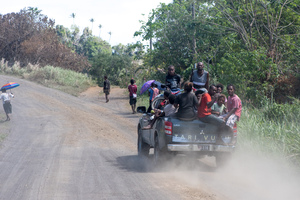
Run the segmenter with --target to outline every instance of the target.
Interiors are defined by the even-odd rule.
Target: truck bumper
[[[168,151],[176,151],[180,152],[191,151],[189,152],[198,151],[216,152],[233,152],[235,148],[235,146],[231,145],[225,145],[207,144],[168,144]]]

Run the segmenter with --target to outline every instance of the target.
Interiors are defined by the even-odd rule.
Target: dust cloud
[[[169,173],[170,178],[176,179],[176,181],[187,184],[190,187],[197,189],[205,189],[206,191],[210,191],[216,195],[214,199],[250,200],[279,200],[286,199],[293,200],[300,199],[300,192],[299,188],[300,184],[300,174],[298,169],[284,160],[269,157],[256,153],[239,150],[240,151],[235,152],[231,160],[223,168],[217,168],[215,164],[215,157],[206,157],[199,159],[192,156],[184,156],[178,155],[164,164],[164,168],[159,169]]]

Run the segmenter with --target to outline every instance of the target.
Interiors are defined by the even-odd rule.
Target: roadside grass
[[[137,98],[137,105],[136,103],[137,107],[140,106],[145,106],[146,108],[146,110],[149,106],[149,96],[148,96],[145,94],[141,95],[138,95]]]
[[[30,64],[25,67],[21,67],[19,63],[17,62],[11,67],[8,66],[7,62],[4,62],[4,60],[0,60],[0,73],[15,76],[38,83],[47,87],[57,89],[75,96],[77,96],[83,91],[87,89],[92,86],[97,86],[96,81],[89,77],[85,74],[80,73],[69,70],[51,66],[40,67],[37,65],[32,65]]]
[[[299,166],[300,166],[300,101],[295,99],[294,104],[270,104],[260,109],[254,108],[244,107],[242,113],[241,119],[238,125],[238,131],[239,135],[238,140],[238,145],[245,150],[252,152],[259,153],[265,156],[278,156]]]

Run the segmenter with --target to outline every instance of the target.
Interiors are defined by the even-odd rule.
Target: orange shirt
[[[210,102],[211,102],[211,97],[208,93],[204,93],[202,96],[201,102],[199,106],[198,107],[198,117],[202,118],[203,117],[208,116],[206,115],[211,115],[211,108],[208,108],[207,103]]]

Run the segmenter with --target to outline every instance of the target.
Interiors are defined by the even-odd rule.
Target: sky
[[[42,14],[46,15],[50,18],[55,20],[55,25],[62,25],[70,29],[73,22],[72,13],[76,14],[74,21],[75,25],[79,26],[81,32],[86,26],[93,30],[93,35],[98,36],[110,43],[113,46],[121,43],[125,45],[129,43],[134,43],[142,39],[133,37],[134,32],[139,30],[141,26],[140,20],[144,21],[148,19],[148,16],[152,9],[156,9],[160,3],[165,3],[167,4],[173,2],[173,0],[85,0],[81,1],[71,0],[7,0],[1,2],[0,13],[2,15],[13,12],[19,12],[21,9],[31,7],[36,7],[40,10],[42,10]],[[94,20],[93,27],[90,21],[93,17]],[[99,29],[99,24],[103,25],[101,29]],[[111,32],[111,39],[110,37],[109,32]],[[145,13],[145,16],[141,15]]]

